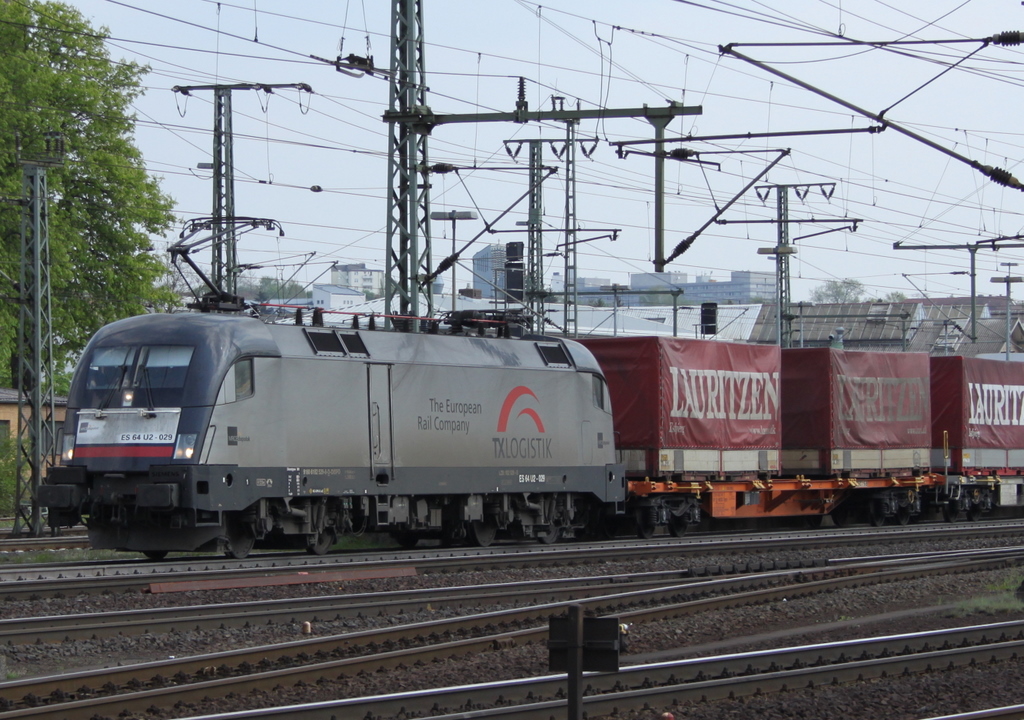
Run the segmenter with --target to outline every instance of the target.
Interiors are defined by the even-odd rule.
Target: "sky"
[[[1024,25],[1024,8],[1018,0],[639,0],[629,3],[600,0],[422,0],[428,104],[436,114],[513,111],[522,77],[530,110],[552,108],[555,96],[567,107],[591,110],[666,106],[671,101],[702,110],[676,119],[665,130],[668,139],[734,135],[728,139],[669,142],[666,147],[699,151],[698,162],[666,161],[666,253],[707,223],[788,148],[789,153],[706,228],[666,270],[728,281],[731,271],[775,271],[774,261],[756,251],[778,243],[777,196],[787,192],[790,237],[799,250],[791,260],[792,298],[803,301],[826,280],[853,278],[878,298],[896,290],[912,298],[969,294],[968,256],[963,250],[893,250],[893,245],[962,245],[1023,232],[1024,192],[996,184],[968,163],[1000,167],[1024,181],[1024,52],[984,41]],[[144,95],[135,102],[136,138],[149,170],[176,201],[177,229],[155,243],[166,248],[189,218],[211,215],[211,157],[213,112],[212,92],[175,93],[174,86],[246,83],[307,84],[313,93],[289,89],[233,92],[236,214],[278,220],[286,234],[256,231],[239,238],[240,261],[259,267],[249,273],[309,284],[328,281],[331,263],[358,263],[384,270],[388,182],[388,80],[380,74],[353,77],[311,57],[370,56],[381,70],[390,67],[391,3],[380,0],[175,0],[69,0],[93,26],[106,28],[111,58],[148,65]],[[457,223],[459,246],[491,224],[502,233],[486,234],[466,253],[456,277],[461,288],[468,282],[468,257],[485,243],[527,239],[519,223],[526,219],[527,152],[511,157],[505,141],[546,139],[544,164],[560,168],[544,185],[545,251],[555,251],[565,203],[564,166],[555,154],[565,136],[565,124],[491,122],[437,126],[429,139],[429,162],[456,164],[459,172],[432,176],[432,211],[472,210],[479,218]],[[644,118],[582,120],[577,170],[577,215],[580,244],[578,275],[627,285],[630,274],[654,270],[654,159],[634,151],[621,158],[612,143],[653,139],[654,129]],[[1005,290],[990,279],[1008,272],[999,263],[1018,262],[1024,275],[1024,249],[978,252],[978,293],[998,295]],[[451,222],[433,223],[434,265],[452,250]],[[849,108],[853,105],[910,132],[864,132],[878,123]],[[770,67],[825,92],[823,96],[770,72]],[[562,259],[551,256],[544,275],[562,271]],[[719,51],[728,45],[767,68]],[[829,134],[744,137],[826,130]],[[614,227],[618,239],[599,238]]]

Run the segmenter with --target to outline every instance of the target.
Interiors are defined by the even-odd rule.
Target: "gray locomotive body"
[[[54,526],[85,520],[93,547],[142,551],[155,558],[169,551],[222,550],[241,558],[253,547],[303,547],[317,553],[326,551],[340,533],[367,531],[389,532],[410,545],[422,536],[489,544],[498,533],[551,541],[565,533],[602,525],[606,515],[622,513],[626,490],[621,466],[615,465],[611,409],[602,370],[589,352],[575,343],[546,338],[512,339],[396,333],[266,324],[254,318],[205,314],[139,316],[111,324],[98,332],[86,349],[72,382],[60,466],[53,468],[38,494]]]

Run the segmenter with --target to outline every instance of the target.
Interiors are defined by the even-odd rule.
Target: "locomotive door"
[[[369,427],[371,473],[378,485],[388,485],[393,475],[391,392],[391,366],[379,364],[367,364],[368,373]]]

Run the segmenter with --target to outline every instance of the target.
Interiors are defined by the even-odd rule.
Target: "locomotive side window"
[[[356,333],[340,333],[340,338],[345,347],[346,352],[351,356],[362,357],[369,357],[369,353],[361,337]]]
[[[235,364],[234,371],[235,401],[240,400],[250,397],[254,394],[254,386],[253,363],[251,358],[247,358],[239,361]]]
[[[571,368],[571,362],[564,348],[561,344],[551,343],[537,343],[537,347],[546,365],[550,367],[558,367]]]
[[[344,349],[341,342],[336,334],[332,331],[327,332],[306,330],[305,333],[312,347],[317,354],[329,353],[344,354]]]
[[[600,408],[606,412],[610,412],[610,405],[606,382],[603,378],[597,375],[592,375],[592,379],[593,401],[596,407]]]

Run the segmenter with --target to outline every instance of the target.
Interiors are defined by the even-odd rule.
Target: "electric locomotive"
[[[218,550],[240,559],[256,547],[303,547],[313,554],[325,553],[342,533],[389,532],[407,546],[424,537],[488,545],[500,534],[552,542],[562,535],[597,529],[623,512],[627,492],[622,465],[616,464],[609,394],[601,369],[589,351],[575,342],[544,337],[520,339],[401,333],[273,324],[237,315],[184,313],[132,317],[104,327],[88,344],[72,381],[62,439],[61,465],[52,468],[37,497],[55,527],[85,522],[92,547],[139,551],[158,559],[170,551]]]

